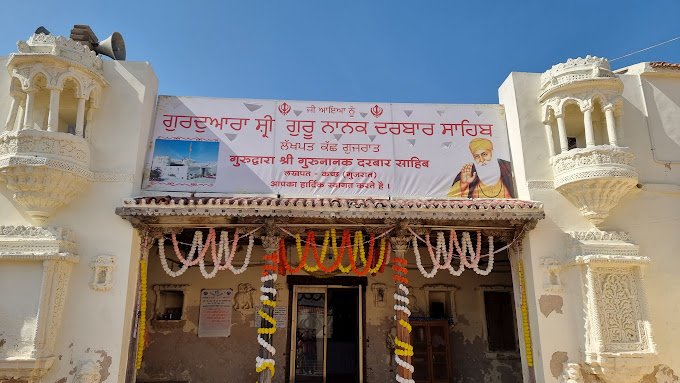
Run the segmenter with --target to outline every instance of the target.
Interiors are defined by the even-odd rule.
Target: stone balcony
[[[90,150],[88,142],[83,138],[68,133],[52,132],[32,129],[5,131],[0,137],[0,183],[5,184],[16,204],[38,224],[42,225],[57,209],[72,202],[87,186],[91,177],[90,166]]]
[[[631,164],[635,156],[624,148],[607,145],[586,148],[573,149],[559,154],[552,157],[552,162],[554,177],[554,187],[580,210],[583,216],[587,218],[597,226],[601,225],[613,207],[617,205],[621,198],[638,184],[638,175],[636,170]]]

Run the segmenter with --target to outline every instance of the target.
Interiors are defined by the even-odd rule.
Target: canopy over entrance
[[[168,197],[143,197],[125,200],[122,207],[116,208],[116,213],[136,226],[186,226],[197,225],[204,226],[232,224],[262,224],[265,218],[285,218],[286,224],[304,224],[308,226],[328,223],[363,226],[367,224],[389,225],[406,219],[417,225],[528,229],[532,229],[537,220],[544,218],[543,204],[539,202],[510,199],[377,199],[234,197],[215,198],[203,197]]]
[[[340,247],[348,249],[351,269],[356,273],[357,260],[352,255],[352,246],[363,264],[361,275],[381,269],[383,260],[384,240],[389,238],[394,254],[390,262],[395,283],[395,317],[396,329],[394,357],[398,367],[396,377],[398,381],[412,383],[414,349],[410,341],[409,306],[409,293],[405,253],[412,235],[414,251],[418,249],[416,238],[422,240],[417,233],[424,233],[428,249],[432,252],[429,236],[431,231],[439,231],[437,238],[437,254],[446,250],[443,229],[450,229],[449,256],[444,266],[437,263],[432,272],[445,269],[458,276],[466,268],[473,268],[479,275],[487,275],[493,267],[493,237],[507,244],[506,248],[517,243],[544,215],[542,203],[512,199],[398,199],[320,198],[234,197],[142,197],[126,200],[115,212],[142,232],[141,287],[146,288],[146,262],[149,248],[155,238],[159,238],[159,255],[166,271],[171,276],[181,275],[189,266],[199,262],[205,278],[203,259],[192,260],[197,247],[203,258],[211,241],[214,249],[217,228],[239,230],[250,227],[248,251],[242,268],[246,269],[253,243],[253,233],[261,230],[261,243],[266,253],[263,257],[261,296],[262,307],[259,311],[261,326],[258,330],[259,355],[255,360],[260,383],[270,382],[275,370],[275,349],[271,341],[276,329],[273,308],[277,306],[274,284],[281,265],[291,273],[295,273],[286,261],[284,240],[281,233],[296,236],[298,252],[301,253],[300,232],[307,231],[308,246],[316,247],[313,228],[332,228],[333,251],[336,247],[335,228],[343,228],[343,239]],[[178,272],[168,270],[165,260],[163,240],[166,233],[171,233],[177,255],[183,266]],[[178,253],[176,235],[185,229],[194,229],[194,241],[187,261]],[[372,255],[377,231],[382,231],[379,260],[374,267],[371,254],[364,260],[363,230],[371,235],[369,251]],[[486,269],[479,268],[483,231],[488,239]],[[457,246],[460,267],[456,270],[451,266],[453,243]],[[137,368],[139,368],[144,346],[143,340],[138,340]],[[476,250],[475,255],[469,231],[477,231]],[[227,247],[227,236],[220,237],[219,254]],[[462,230],[463,251],[458,246],[456,229]],[[300,264],[293,270],[301,270],[305,265],[306,256],[300,255]],[[202,245],[202,232],[208,229],[208,240]],[[349,229],[355,230],[353,246]],[[419,257],[416,252],[418,268],[423,272]],[[216,262],[213,248],[213,259],[216,265],[221,265],[218,257]],[[470,252],[469,261],[465,253],[466,245]],[[239,236],[235,232],[234,249]],[[335,261],[342,263],[340,254]],[[522,278],[521,266],[517,274]],[[317,259],[317,268],[323,261]],[[327,246],[327,237],[323,246]]]

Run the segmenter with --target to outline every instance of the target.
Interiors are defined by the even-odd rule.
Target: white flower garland
[[[180,269],[175,272],[171,270],[167,263],[164,246],[165,238],[161,237],[158,241],[158,248],[160,261],[162,266],[164,270],[169,276],[173,277],[177,277],[183,274],[189,267],[188,263],[184,263]],[[193,257],[195,252],[191,251],[188,257],[189,261],[193,260]],[[192,244],[192,250],[195,250],[195,248]]]
[[[203,233],[199,230],[195,231],[191,247],[188,254],[185,259],[180,250],[178,242],[174,233],[172,236],[173,248],[177,257],[183,266],[177,271],[172,271],[167,262],[164,245],[165,241],[165,237],[160,238],[158,242],[159,246],[159,255],[162,267],[167,274],[172,277],[177,277],[185,273],[189,267],[198,264],[200,272],[204,278],[209,279],[214,278],[217,274],[219,270],[224,270],[228,269],[237,275],[245,272],[249,265],[254,244],[254,235],[252,234],[255,230],[248,235],[249,241],[243,263],[239,268],[235,268],[232,264],[240,237],[237,230],[232,241],[231,252],[229,249],[229,236],[227,231],[221,231],[219,243],[216,243],[216,235],[214,229],[210,229],[207,240],[203,244]],[[211,272],[207,272],[205,264],[205,254],[210,247],[211,251],[211,256],[213,263],[213,268]],[[198,257],[195,256],[198,250]]]
[[[253,234],[249,234],[249,241],[245,256],[243,263],[241,267],[237,269],[232,265],[232,261],[227,263],[227,268],[231,271],[236,275],[243,274],[241,273],[245,272],[250,262],[252,251],[254,244],[254,238]],[[234,239],[234,243],[238,242],[239,237],[237,235]],[[232,254],[234,253],[235,247],[234,245],[232,252]],[[233,261],[233,256],[229,258]]]
[[[488,239],[489,244],[488,245],[489,249],[488,258],[488,263],[486,269],[484,270],[479,269],[477,263],[473,269],[477,274],[485,276],[489,274],[493,268],[494,262],[494,249],[493,236],[489,236]]]
[[[417,237],[414,234],[413,239],[413,245],[414,253],[416,260],[416,264],[418,269],[422,275],[426,278],[432,278],[436,275],[438,271],[437,264],[435,263],[431,271],[429,272],[426,271],[422,264],[421,257],[417,241],[418,241]]]
[[[448,250],[447,252],[445,236],[443,232],[438,232],[436,250],[433,250],[430,241],[429,233],[425,235],[425,240],[433,265],[432,270],[428,272],[423,266],[419,249],[418,242],[419,237],[412,230],[413,238],[413,247],[416,260],[416,265],[421,274],[426,278],[433,278],[439,270],[447,269],[452,276],[460,276],[465,268],[473,269],[477,274],[485,276],[492,271],[494,263],[494,251],[493,236],[488,236],[489,247],[487,267],[483,270],[479,268],[479,263],[481,259],[481,247],[482,235],[480,231],[477,231],[477,244],[475,248],[471,239],[470,233],[466,231],[462,233],[462,248],[458,242],[455,230],[451,230],[449,241]],[[455,247],[459,260],[459,267],[455,268],[451,265],[453,257],[453,251]],[[446,253],[446,260],[442,262]]]

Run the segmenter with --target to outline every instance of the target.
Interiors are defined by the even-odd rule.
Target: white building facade
[[[216,195],[144,191],[141,181],[155,165],[146,165],[157,98],[157,80],[149,63],[104,60],[84,45],[64,37],[35,33],[2,62],[8,70],[0,75],[0,116],[5,123],[0,138],[0,382],[333,382],[473,382],[674,382],[679,380],[680,282],[672,275],[680,236],[676,235],[680,212],[680,65],[660,62],[642,63],[613,71],[606,59],[588,56],[553,66],[543,74],[511,73],[499,89],[499,103],[504,108],[512,158],[516,199],[388,199]],[[295,234],[319,244],[332,259],[328,240],[330,228],[365,237],[379,261],[364,261],[365,271],[343,272],[281,261],[296,259]],[[219,233],[252,238],[250,243],[233,241],[232,256],[249,267],[212,277],[204,264],[172,256],[178,247],[201,252],[196,243],[212,238],[224,245]],[[415,260],[418,238],[453,248],[455,229],[469,246],[472,264],[455,271],[429,274],[438,258]],[[229,290],[228,328],[210,334],[203,294]],[[214,177],[214,164],[201,167],[201,177]],[[170,157],[156,157],[161,165],[170,167]],[[493,254],[497,255],[480,263],[479,252]],[[477,261],[472,247],[476,231]]]

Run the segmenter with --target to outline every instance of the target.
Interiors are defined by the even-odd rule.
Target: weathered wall
[[[140,381],[183,380],[202,383],[221,382],[228,376],[231,381],[256,381],[254,361],[258,351],[257,336],[253,321],[256,314],[253,310],[232,312],[231,336],[227,338],[199,338],[197,334],[198,326],[199,296],[201,289],[230,288],[236,292],[239,284],[250,283],[255,290],[259,288],[259,266],[253,265],[244,274],[236,276],[227,271],[220,272],[217,277],[207,280],[203,278],[197,267],[193,267],[180,277],[172,278],[163,271],[155,247],[150,256],[147,313],[149,333],[142,369],[139,374]],[[456,322],[451,328],[450,337],[454,382],[521,382],[519,353],[490,353],[487,348],[483,296],[484,289],[497,287],[512,288],[512,281],[507,264],[499,260],[499,266],[488,276],[482,277],[469,270],[460,277],[453,277],[445,271],[432,279],[424,279],[416,269],[408,271],[416,304],[412,308],[415,317],[427,315],[427,297],[423,286],[437,284],[446,285],[455,290]],[[395,368],[388,339],[393,323],[394,290],[389,267],[385,273],[369,278],[365,295],[366,315],[365,352],[367,383],[393,382]],[[156,302],[153,286],[160,284],[190,284],[186,294],[187,322],[181,330],[164,330],[155,328],[151,320]],[[289,322],[284,329],[279,329],[275,335],[276,359],[276,374],[273,382],[283,382],[290,372],[285,369],[290,347],[286,342]],[[374,283],[385,284],[387,288],[384,305],[376,305],[372,287]],[[278,279],[279,293],[279,305],[288,305],[289,290],[284,277]],[[261,261],[262,248],[255,245],[252,260]],[[415,264],[413,253],[409,251],[407,258],[410,264]],[[257,303],[258,291],[252,291],[253,302]],[[235,259],[241,260],[244,252],[239,252]],[[173,251],[168,247],[168,255]]]
[[[678,135],[677,117],[680,113],[680,75],[657,76],[639,75],[630,71],[620,77],[623,82],[623,115],[617,119],[619,146],[629,147],[636,157],[634,164],[639,174],[639,187],[627,195],[612,210],[603,227],[604,231],[626,231],[639,246],[640,255],[651,257],[651,263],[645,270],[643,284],[646,290],[649,315],[658,353],[658,365],[650,367],[645,382],[657,382],[656,376],[680,370],[680,355],[675,346],[679,335],[680,321],[674,313],[678,310],[678,280],[672,275],[677,263],[677,249],[680,244],[676,231],[680,208],[680,164],[655,161],[652,155],[653,144],[649,137],[665,137],[665,142],[657,147],[657,155],[675,161],[680,159],[677,151]],[[527,289],[537,382],[556,382],[565,362],[582,363],[585,332],[583,280],[576,267],[563,267],[559,273],[561,284],[556,291],[545,287],[549,277],[544,263],[547,257],[562,262],[569,254],[570,237],[567,232],[590,230],[594,228],[569,201],[551,186],[553,178],[547,141],[538,100],[540,74],[512,73],[499,89],[500,102],[505,105],[519,198],[543,201],[546,215],[524,242],[523,258],[527,274]]]
[[[48,226],[66,227],[73,231],[78,247],[79,263],[74,266],[66,297],[61,329],[57,336],[54,356],[56,360],[43,382],[73,382],[81,365],[88,360],[98,363],[101,382],[124,382],[137,276],[138,246],[132,227],[113,213],[123,198],[138,194],[143,164],[157,93],[157,80],[149,63],[104,61],[104,76],[111,85],[103,91],[100,108],[95,112],[90,126],[92,171],[116,173],[107,182],[93,181],[85,192],[68,206],[59,211],[47,222]],[[16,342],[19,333],[32,335],[40,290],[42,266],[38,263],[10,262],[0,265],[0,337],[0,358],[22,354],[22,344]],[[92,278],[91,262],[102,253],[116,256],[112,290],[107,291],[95,291],[88,286]],[[32,225],[12,202],[11,195],[4,188],[0,198],[0,225]],[[9,109],[8,74],[3,70],[0,74],[0,117],[4,124]]]

